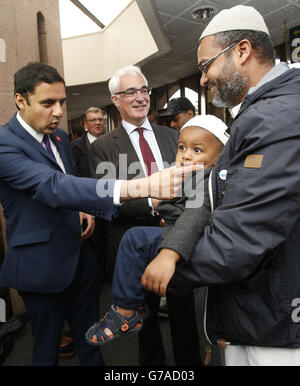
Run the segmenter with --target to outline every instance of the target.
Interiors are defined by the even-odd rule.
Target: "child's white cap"
[[[214,135],[225,145],[229,139],[229,135],[226,131],[228,127],[227,126],[222,120],[213,115],[199,115],[194,117],[187,122],[186,121],[185,125],[181,128],[180,133],[184,128],[194,126],[203,128],[210,132]]]

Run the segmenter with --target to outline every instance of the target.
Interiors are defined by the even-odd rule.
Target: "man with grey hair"
[[[214,211],[211,222],[198,242],[189,265],[185,264],[171,279],[171,284],[177,287],[188,286],[208,286],[205,329],[210,342],[225,348],[225,364],[230,365],[300,365],[300,333],[299,312],[300,306],[300,261],[299,257],[300,241],[300,167],[300,70],[290,69],[285,62],[275,66],[272,46],[268,29],[261,15],[252,7],[239,5],[222,11],[214,17],[201,35],[198,51],[198,65],[202,73],[201,85],[209,88],[215,105],[230,108],[234,118],[229,129],[230,137],[217,162],[211,178],[211,188]]]
[[[77,169],[79,177],[90,177],[89,155],[90,147],[91,143],[92,143],[103,134],[104,126],[105,123],[103,113],[101,109],[97,107],[91,107],[86,110],[84,117],[84,127],[86,131],[83,136],[71,142],[73,156]]]
[[[92,172],[97,179],[103,177],[106,170],[95,172],[99,164],[101,169],[104,162],[111,162],[116,168],[116,177],[130,179],[135,178],[139,175],[144,176],[158,169],[162,170],[166,164],[174,163],[177,150],[178,133],[173,129],[150,123],[147,117],[150,106],[150,97],[151,89],[146,78],[137,66],[129,66],[117,71],[109,82],[109,87],[111,98],[121,115],[122,123],[120,127],[96,140],[91,146],[91,160]],[[194,307],[193,293],[189,292],[192,296],[167,300],[175,361],[177,365],[197,365],[200,361],[200,353]],[[121,238],[127,230],[135,226],[159,226],[160,218],[155,213],[157,200],[137,200],[134,205],[125,203],[120,208],[119,215],[111,221],[109,228],[108,246],[106,260],[106,274],[111,280],[118,248]],[[158,313],[160,299],[150,293],[147,302],[151,310],[151,316],[145,322],[139,336],[140,350],[140,364],[149,366],[165,364],[163,345],[160,333]],[[182,331],[182,325],[186,319],[187,315],[190,320],[189,333],[192,341],[188,348]],[[183,310],[184,320],[181,315]]]

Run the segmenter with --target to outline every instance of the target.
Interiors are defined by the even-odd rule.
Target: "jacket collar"
[[[15,114],[8,123],[10,131],[30,145],[38,151],[50,161],[54,165],[60,170],[62,170],[57,163],[53,158],[37,139],[35,138],[25,130],[19,122]],[[59,152],[61,157],[67,173],[73,173],[73,169],[68,160],[69,159],[67,155],[64,147],[62,143],[62,139],[59,135],[55,133],[50,135],[51,140],[54,142]]]
[[[291,69],[286,71],[279,77],[274,78],[270,81],[263,84],[257,89],[253,92],[247,95],[242,103],[238,112],[234,119],[229,121],[231,122],[227,125],[231,126],[234,121],[251,105],[256,101],[265,96],[273,96],[277,95],[276,92],[277,89],[280,90],[280,95],[282,95],[282,86],[285,82],[289,81],[294,78],[297,73],[300,82],[300,71],[296,69]],[[228,132],[230,133],[230,126]],[[292,90],[288,91],[292,93]],[[274,94],[273,92],[274,89]]]

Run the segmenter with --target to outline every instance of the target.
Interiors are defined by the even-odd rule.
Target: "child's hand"
[[[159,226],[161,227],[165,227],[165,221],[162,217],[160,220],[160,222]]]
[[[164,296],[166,295],[166,291],[168,284],[174,273],[176,266],[177,261],[180,259],[180,255],[176,252],[172,250],[168,249],[162,249],[155,259],[148,265],[142,277],[141,283],[146,290],[156,293],[157,295]]]

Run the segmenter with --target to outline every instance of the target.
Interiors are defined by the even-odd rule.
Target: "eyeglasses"
[[[102,122],[105,120],[102,118],[95,118],[93,119],[88,119],[85,121],[89,122],[96,123],[97,121]]]
[[[121,91],[114,94],[114,95],[118,95],[123,94],[127,97],[132,98],[137,96],[138,92],[139,92],[144,96],[145,96],[151,95],[152,88],[151,87],[143,86],[143,87],[139,89],[135,88],[129,88],[124,91]]]
[[[214,62],[218,57],[226,52],[230,49],[236,46],[239,42],[234,42],[236,43],[233,43],[229,46],[225,48],[220,52],[212,58],[205,62],[198,65],[200,71],[204,73],[207,73],[208,71],[208,66]]]

